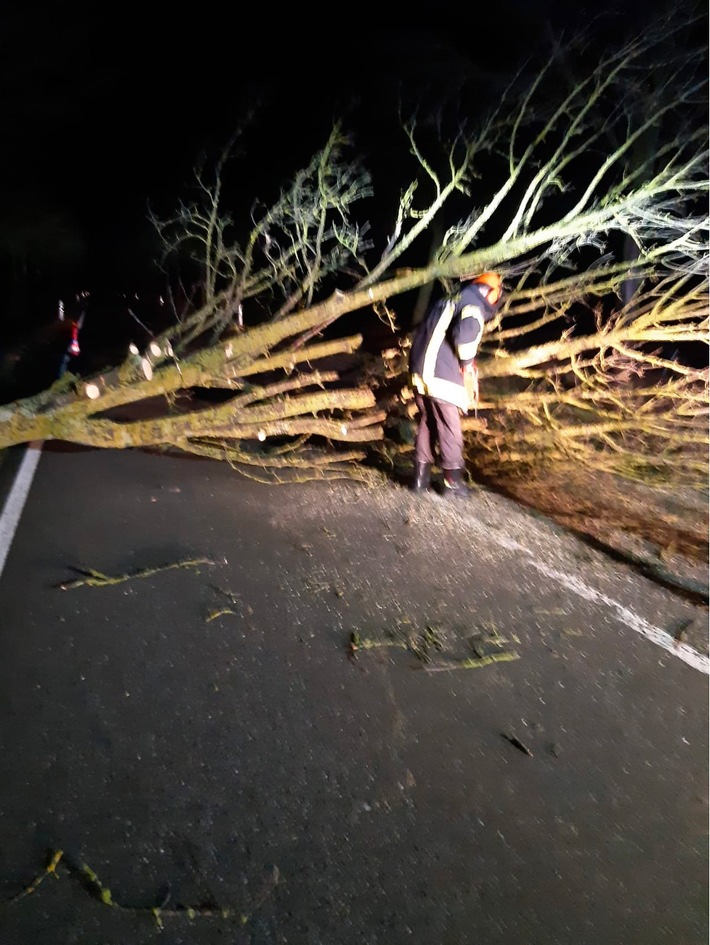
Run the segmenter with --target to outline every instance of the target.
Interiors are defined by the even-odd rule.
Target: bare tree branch
[[[363,453],[339,450],[340,443],[362,442],[376,453],[391,428],[412,414],[406,364],[408,345],[406,323],[391,301],[408,292],[437,284],[450,290],[459,277],[496,267],[508,284],[507,300],[485,336],[478,361],[483,392],[477,415],[466,420],[469,457],[523,465],[571,458],[606,469],[697,479],[707,467],[708,215],[707,67],[690,43],[682,13],[646,26],[640,36],[597,55],[586,37],[518,75],[488,116],[463,116],[450,139],[430,134],[414,117],[402,124],[412,172],[402,170],[398,204],[384,238],[358,215],[374,194],[372,178],[352,152],[353,142],[337,122],[321,149],[268,206],[256,200],[244,220],[223,206],[236,138],[221,153],[212,172],[195,171],[196,196],[167,219],[151,217],[169,259],[187,260],[199,269],[200,300],[141,351],[131,348],[122,362],[88,378],[65,376],[50,389],[0,409],[0,446],[51,438],[114,448],[133,446],[169,447],[255,467],[278,478],[288,466],[301,476],[366,475],[358,465]],[[359,358],[359,377],[345,381],[346,366],[377,317],[391,326],[394,355]],[[150,420],[115,415],[115,411],[145,401],[163,403],[162,414]],[[323,336],[330,326],[354,311],[363,313],[357,333],[343,338]],[[205,389],[223,391],[223,402],[194,409]],[[444,234],[437,253],[422,247],[425,231]],[[192,397],[187,409],[176,407],[180,394]],[[588,65],[574,76],[570,62]]]

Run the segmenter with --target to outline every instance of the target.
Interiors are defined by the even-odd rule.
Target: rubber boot
[[[465,498],[469,497],[471,493],[463,478],[464,473],[464,469],[459,468],[457,469],[442,469],[443,477],[444,495],[448,497]]]
[[[431,463],[414,462],[414,477],[411,486],[411,491],[418,493],[424,492],[429,488],[431,480]]]

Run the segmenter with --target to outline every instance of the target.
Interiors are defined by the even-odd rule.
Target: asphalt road
[[[239,478],[226,464],[127,451],[114,454],[49,443],[44,449],[0,582],[3,671],[0,720],[0,945],[212,945],[479,945],[705,945],[708,938],[708,657],[672,640],[679,627],[708,618],[704,609],[591,550],[544,519],[482,489],[467,502],[415,497],[396,485],[374,490],[350,482],[267,486]],[[80,584],[77,568],[104,574],[106,585]],[[55,855],[55,874],[42,872]]]

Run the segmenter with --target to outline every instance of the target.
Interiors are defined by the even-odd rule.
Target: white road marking
[[[692,647],[676,640],[667,632],[651,624],[624,605],[591,587],[579,578],[550,567],[532,557],[528,549],[513,540],[508,540],[499,536],[494,536],[496,541],[502,546],[526,554],[531,565],[544,575],[555,580],[584,599],[606,604],[632,629],[695,669],[710,676],[710,657],[702,654]]]
[[[35,472],[42,450],[42,442],[29,443],[6,501],[0,519],[0,576],[2,573],[6,560]]]

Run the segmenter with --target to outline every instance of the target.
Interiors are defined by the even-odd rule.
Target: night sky
[[[158,209],[174,208],[202,154],[215,154],[251,109],[255,115],[244,144],[242,185],[246,195],[268,198],[324,144],[333,118],[356,105],[365,139],[380,140],[397,124],[396,103],[400,90],[424,97],[465,78],[485,95],[496,75],[510,70],[551,33],[574,30],[594,12],[608,14],[599,31],[616,29],[616,24],[640,24],[650,5],[639,0],[566,5],[553,0],[500,0],[481,13],[478,4],[435,4],[422,12],[412,7],[404,22],[380,8],[344,5],[316,13],[301,5],[283,13],[264,3],[262,13],[202,2],[183,9],[146,3],[139,7],[5,1],[0,14],[0,91],[4,129],[0,144],[0,252],[8,253],[32,232],[45,255],[80,264],[111,279],[148,254],[146,213],[149,202]]]

